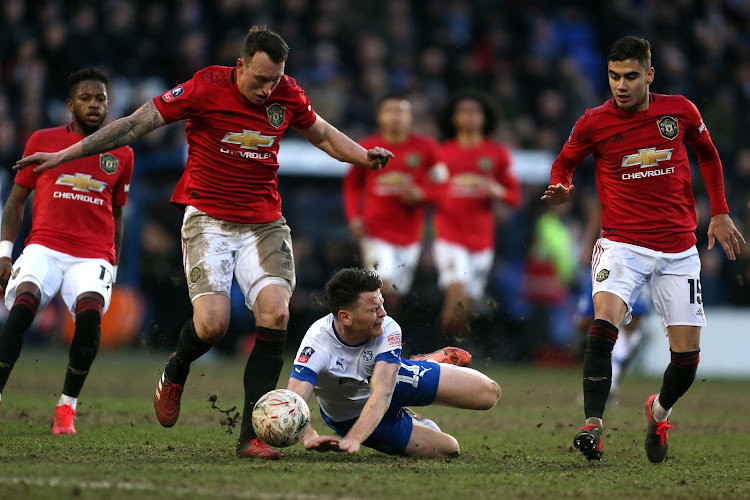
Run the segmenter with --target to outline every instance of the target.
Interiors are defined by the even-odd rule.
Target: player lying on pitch
[[[311,426],[301,442],[308,450],[357,452],[362,445],[390,454],[431,457],[453,456],[459,454],[459,445],[455,438],[441,431],[435,423],[416,415],[405,407],[435,404],[465,409],[486,410],[493,408],[501,394],[499,384],[474,369],[427,360],[419,361],[401,359],[401,329],[395,320],[387,315],[383,307],[382,280],[374,271],[356,268],[347,268],[337,272],[326,284],[326,301],[331,313],[312,324],[301,342],[287,388],[299,394],[307,401],[314,393],[323,419],[340,436],[326,435],[320,436]],[[458,364],[468,364],[470,354],[456,349],[453,354],[461,354]]]

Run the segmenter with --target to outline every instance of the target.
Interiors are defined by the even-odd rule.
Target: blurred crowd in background
[[[22,154],[26,139],[37,129],[68,123],[70,116],[65,104],[67,74],[82,67],[97,66],[111,75],[109,120],[129,114],[147,100],[190,78],[196,70],[214,64],[233,66],[248,28],[263,23],[280,33],[292,48],[285,71],[299,82],[319,114],[356,140],[373,132],[376,100],[387,92],[402,92],[412,101],[416,130],[437,136],[436,114],[454,91],[477,89],[490,95],[502,118],[493,138],[514,149],[545,150],[557,154],[578,116],[609,98],[605,60],[609,45],[622,35],[637,35],[651,40],[656,77],[652,92],[684,94],[698,106],[723,160],[727,197],[734,221],[746,237],[750,236],[750,144],[744,137],[750,126],[750,2],[744,0],[616,0],[609,2],[470,0],[275,0],[98,0],[3,0],[0,16],[0,170],[3,200],[12,181],[11,167]],[[467,344],[497,360],[537,359],[567,352],[576,342],[572,316],[581,279],[589,279],[580,243],[589,203],[596,198],[590,157],[573,178],[578,190],[574,203],[553,208],[539,202],[545,184],[523,182],[523,202],[518,210],[497,209],[498,244],[493,275]],[[120,342],[172,349],[181,326],[191,313],[181,262],[179,235],[181,214],[167,203],[185,162],[184,123],[161,128],[134,143],[135,173],[126,214],[126,234],[117,288],[130,295],[109,312],[111,329],[136,316],[140,318]],[[283,163],[279,172],[285,215],[293,231],[298,283],[291,305],[290,338],[299,340],[310,322],[326,313],[321,302],[323,284],[334,270],[359,263],[358,247],[347,232],[339,177],[304,177],[285,175]],[[735,262],[727,261],[721,249],[706,251],[710,206],[693,156],[704,301],[709,305],[750,306],[750,251]],[[406,348],[416,352],[435,348],[434,321],[440,301],[427,233],[425,253],[415,287],[402,314]],[[242,349],[253,320],[237,290],[231,331],[222,344],[227,354]],[[65,312],[53,304],[35,325],[42,339],[59,331]],[[20,236],[13,256],[23,248]]]

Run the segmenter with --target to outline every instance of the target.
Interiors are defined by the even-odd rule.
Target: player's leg
[[[247,360],[244,376],[245,398],[239,438],[237,443],[236,452],[239,457],[276,459],[284,457],[282,453],[269,447],[258,439],[252,427],[251,416],[254,404],[265,393],[276,388],[283,364],[283,357],[287,334],[287,326],[289,318],[289,303],[296,281],[290,230],[283,217],[268,224],[252,225],[247,235],[246,243],[237,253],[237,265],[235,269],[237,280],[246,298],[246,304],[253,311],[256,325],[256,342]]]
[[[629,319],[630,309],[646,279],[647,259],[638,259],[631,249],[600,238],[596,243],[592,258],[592,287],[594,310],[594,320],[590,327],[583,360],[583,382],[585,423],[574,438],[574,446],[589,460],[599,460],[603,454],[602,436],[603,416],[610,390],[612,377],[612,352],[618,337],[620,326],[624,320]],[[612,273],[615,268],[618,272]]]
[[[403,454],[408,456],[429,457],[434,457],[439,458],[455,456],[459,455],[460,451],[459,445],[456,439],[452,436],[448,434],[423,425],[414,421],[410,438]]]
[[[12,296],[9,289],[6,293],[6,304],[10,310],[5,322],[0,329],[0,395],[1,395],[15,363],[20,355],[23,343],[23,336],[33,322],[41,299],[41,293],[37,285],[31,282],[24,282],[15,287],[15,291]]]
[[[615,345],[612,352],[612,375],[610,393],[607,402],[607,406],[613,406],[616,402],[616,394],[625,371],[629,363],[633,358],[639,346],[642,333],[640,326],[641,322],[641,316],[635,316],[635,308],[633,312],[633,317],[630,323],[623,325],[618,336],[618,340]]]
[[[189,373],[191,363],[207,352],[226,332],[230,319],[230,294],[234,264],[234,251],[238,246],[237,238],[240,225],[218,220],[192,207],[187,207],[183,221],[182,238],[183,261],[190,296],[193,306],[193,318],[183,326],[179,336],[177,349],[167,362],[154,396],[154,409],[161,426],[172,427],[178,419],[181,406],[180,402],[185,382]]]
[[[55,261],[53,253],[44,247],[32,244],[26,247],[13,266],[13,270],[5,291],[5,303],[10,312],[0,331],[0,396],[6,384],[15,363],[20,355],[24,335],[32,323],[36,313],[44,308],[58,291],[62,280],[62,271]]]
[[[470,368],[444,364],[440,364],[440,376],[436,395],[433,404],[465,409],[480,410],[487,410],[493,408],[501,396],[501,389],[495,381],[478,371]]]
[[[113,266],[103,259],[85,259],[66,255],[62,255],[57,259],[64,271],[60,292],[61,297],[72,316],[76,326],[69,350],[69,361],[60,398],[55,409],[52,428],[52,434],[77,434],[73,424],[79,395],[98,351],[101,337],[101,318],[110,305],[113,275]]]
[[[670,346],[671,360],[664,374],[660,392],[649,397],[646,402],[647,430],[645,445],[647,456],[651,462],[658,463],[666,460],[668,449],[668,431],[671,427],[668,418],[676,401],[685,394],[694,381],[699,361],[701,327],[705,326],[705,322],[700,285],[700,262],[694,246],[687,251],[663,257],[660,268],[675,274],[666,275],[658,272],[652,279],[652,290],[655,308],[666,328]]]
[[[458,442],[452,436],[421,424],[412,416],[413,412],[400,406],[407,401],[401,401],[398,394],[394,394],[394,399],[378,425],[371,434],[361,445],[387,454],[429,457],[446,457],[458,455],[459,450]],[[321,415],[325,423],[340,436],[345,436],[358,419],[356,418],[345,421],[333,421],[321,409]],[[409,391],[419,399],[413,386]],[[434,392],[428,399],[434,397]]]
[[[246,458],[254,457],[275,459],[282,458],[283,454],[269,447],[259,440],[252,426],[252,411],[256,401],[266,393],[275,389],[283,366],[283,357],[287,333],[286,327],[288,322],[288,307],[291,294],[287,288],[273,284],[263,287],[254,303],[253,312],[256,319],[256,341],[247,361],[243,378],[245,395],[243,412],[236,452],[239,457]]]
[[[397,263],[396,246],[379,239],[364,237],[361,242],[361,249],[364,267],[368,269],[375,270],[381,278],[383,285],[381,289],[385,299],[385,307],[390,311],[394,312],[398,310],[400,306],[402,293],[399,285],[396,281],[397,274],[402,272]]]
[[[437,239],[434,244],[435,263],[438,271],[440,288],[442,288],[444,293],[443,305],[438,322],[438,328],[445,337],[452,337],[466,330],[466,325],[472,305],[470,301],[468,290],[468,277],[471,271],[469,252],[460,246]]]

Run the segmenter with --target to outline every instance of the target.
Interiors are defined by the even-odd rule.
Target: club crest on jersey
[[[485,157],[481,157],[478,161],[478,165],[480,170],[484,172],[488,172],[492,169],[493,165],[493,162],[491,158]]]
[[[113,154],[109,153],[100,154],[99,160],[101,169],[108,174],[112,174],[116,172],[118,167],[119,161]]]
[[[602,269],[602,270],[598,272],[596,276],[596,280],[597,282],[601,282],[605,280],[609,277],[610,273],[610,271],[606,269]]]
[[[665,116],[658,120],[657,122],[659,129],[661,135],[665,138],[671,140],[678,136],[679,130],[678,123],[676,119],[670,116]]]
[[[406,159],[406,163],[409,168],[415,168],[419,166],[420,162],[420,155],[417,153],[412,153],[408,154]]]
[[[194,267],[190,272],[189,276],[190,280],[191,283],[195,283],[200,279],[202,275],[202,271],[200,267]]]
[[[363,362],[368,363],[372,362],[373,358],[373,351],[371,350],[364,350],[362,356]]]
[[[273,103],[271,106],[267,107],[267,115],[270,123],[273,127],[278,129],[284,123],[285,115],[285,107],[284,107],[277,103]]]

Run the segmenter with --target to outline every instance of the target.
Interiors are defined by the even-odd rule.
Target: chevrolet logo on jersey
[[[57,185],[64,185],[71,186],[74,191],[88,192],[93,191],[102,193],[107,185],[107,183],[93,179],[91,175],[87,175],[79,173],[75,173],[75,175],[65,174],[61,174],[58,178],[56,182]]]
[[[634,166],[640,164],[642,168],[657,166],[659,161],[671,159],[673,149],[657,150],[654,148],[647,148],[645,149],[639,149],[638,154],[627,155],[623,159],[621,167]]]
[[[237,145],[244,149],[248,149],[257,150],[259,146],[266,147],[272,146],[276,138],[275,136],[271,136],[261,135],[258,131],[244,130],[242,133],[238,133],[228,132],[222,140],[221,142]]]

